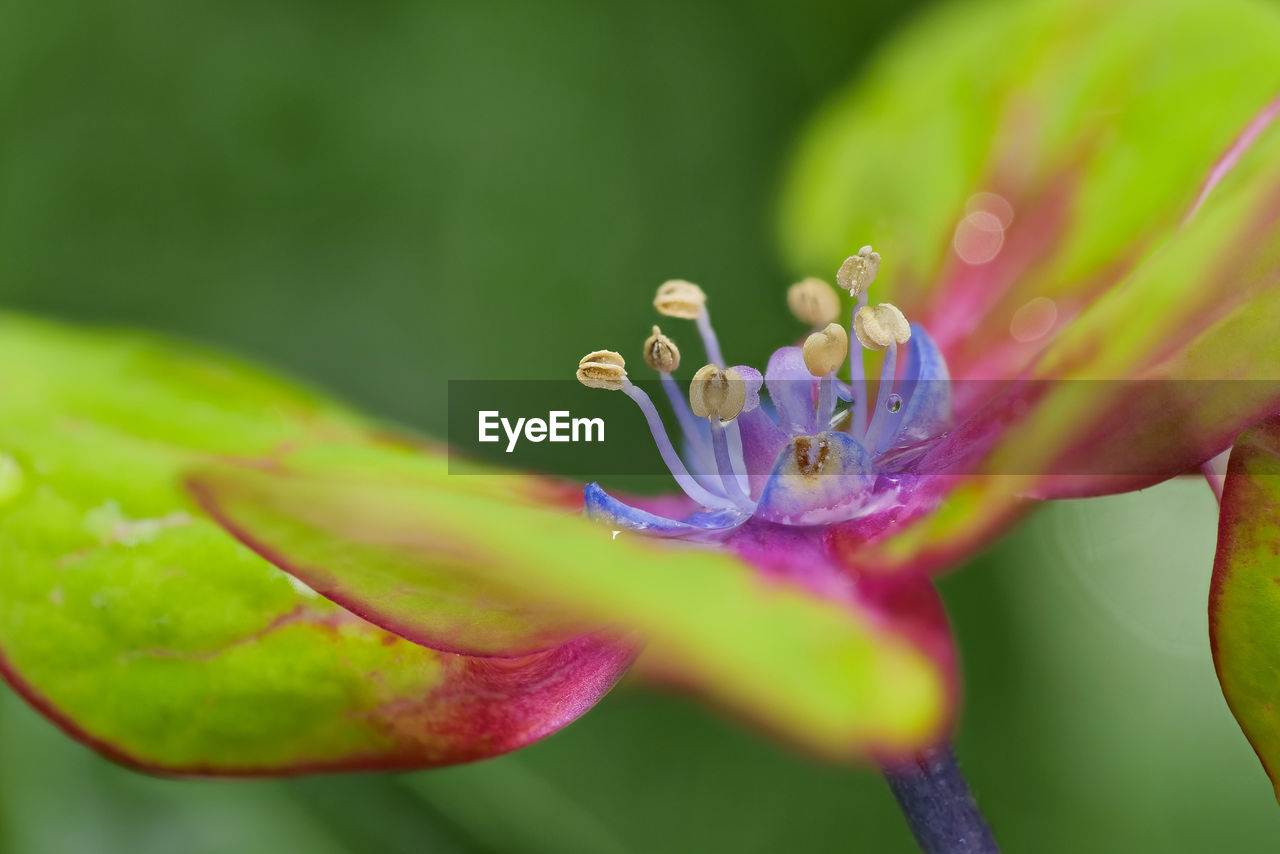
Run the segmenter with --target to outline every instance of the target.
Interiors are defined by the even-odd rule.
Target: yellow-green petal
[[[1280,795],[1280,419],[1272,419],[1241,436],[1233,446],[1223,493],[1218,543],[1209,602],[1210,639],[1217,673],[1228,704]]]
[[[149,769],[189,773],[266,774],[337,768],[414,767],[472,760],[519,747],[556,730],[588,709],[615,681],[634,655],[632,646],[589,635],[492,666],[487,659],[441,653],[406,641],[332,604],[248,550],[200,511],[182,481],[190,467],[228,458],[268,466],[276,455],[322,444],[359,448],[363,457],[394,459],[407,468],[440,469],[439,459],[384,442],[367,422],[320,396],[224,356],[144,335],[78,330],[4,314],[0,319],[0,600],[0,672],[26,698],[76,737],[122,762]]]
[[[408,591],[444,559],[460,573],[472,575],[535,601],[552,602],[647,640],[645,656],[665,677],[816,753],[839,757],[905,753],[939,738],[951,717],[950,661],[944,664],[878,619],[776,579],[770,580],[737,559],[711,550],[614,534],[578,516],[452,486],[447,475],[415,482],[332,472],[327,465],[298,463],[278,472],[229,465],[195,471],[191,483],[220,518],[261,553],[277,555],[284,565],[341,562],[352,590],[363,587],[364,573],[352,555],[372,560],[376,573],[394,572],[397,584]]]

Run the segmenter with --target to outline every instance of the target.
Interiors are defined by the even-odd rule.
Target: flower
[[[837,323],[823,323],[840,312],[834,288],[816,278],[804,279],[788,291],[788,302],[799,320],[819,327],[799,345],[775,350],[764,373],[745,365],[725,367],[702,289],[682,280],[662,284],[654,303],[659,313],[695,321],[710,360],[691,379],[686,399],[673,376],[680,358],[654,359],[651,354],[681,352],[657,327],[642,348],[646,363],[658,372],[663,390],[683,435],[683,459],[648,394],[628,378],[624,358],[614,351],[595,351],[582,358],[577,377],[586,386],[622,392],[636,402],[684,499],[627,503],[591,482],[582,494],[586,517],[614,531],[719,547],[741,558],[768,579],[801,586],[814,595],[859,613],[871,613],[932,656],[948,696],[957,689],[945,615],[930,587],[919,576],[892,578],[849,572],[828,538],[844,524],[871,531],[891,528],[934,510],[944,492],[936,481],[953,482],[948,473],[920,474],[915,468],[951,424],[951,387],[946,362],[926,330],[908,322],[894,305],[869,303],[869,290],[880,264],[880,255],[866,245],[842,264],[836,279],[854,298],[848,321],[858,348],[850,352],[850,332]],[[863,377],[862,349],[884,353],[875,394]],[[851,384],[836,378],[844,364],[850,365]],[[900,349],[905,355],[903,370],[898,372]]]
[[[834,757],[895,759],[946,739],[958,704],[956,657],[931,573],[953,568],[1014,521],[1031,500],[1137,488],[1203,465],[1280,404],[1274,384],[1215,381],[1280,376],[1275,283],[1280,255],[1280,137],[1269,124],[1279,25],[1271,10],[1249,4],[1183,2],[1110,7],[1082,28],[1076,2],[951,7],[923,23],[872,67],[867,84],[826,111],[802,147],[784,207],[785,243],[798,272],[814,273],[868,238],[884,253],[856,251],[835,275],[850,295],[849,326],[829,285],[802,279],[786,301],[812,330],[801,346],[778,349],[763,373],[724,360],[699,286],[674,280],[658,291],[658,311],[697,323],[708,359],[685,394],[670,394],[687,441],[683,459],[617,353],[596,350],[578,365],[584,383],[629,394],[641,406],[684,497],[636,500],[588,486],[583,519],[579,488],[527,475],[450,476],[447,453],[267,375],[169,342],[5,318],[0,328],[5,384],[0,482],[0,673],[72,734],[128,764],[167,771],[268,774],[329,768],[425,766],[476,759],[528,744],[584,713],[629,667],[688,688],[809,750]],[[655,327],[642,355],[671,390],[682,351]],[[861,379],[866,347],[884,353],[875,401]],[[1233,64],[1214,63],[1222,43],[1232,44]]]
[[[800,539],[819,541],[828,525],[855,520],[879,528],[929,511],[937,499],[910,464],[924,455],[930,441],[942,435],[950,420],[950,385],[945,360],[924,329],[910,326],[894,305],[868,305],[867,289],[876,274],[872,271],[850,282],[857,299],[849,325],[861,347],[885,352],[874,404],[864,381],[861,353],[849,351],[850,333],[834,322],[809,335],[802,346],[783,347],[773,354],[763,375],[749,366],[704,365],[691,380],[687,403],[672,376],[678,359],[658,366],[662,385],[683,432],[688,457],[696,463],[692,473],[681,458],[649,396],[627,378],[623,357],[605,350],[587,355],[579,366],[579,379],[586,385],[622,391],[636,402],[676,483],[699,510],[683,520],[669,519],[615,499],[594,483],[586,488],[584,502],[587,516],[618,528],[654,536],[747,546],[756,555],[764,542],[778,541],[781,562]],[[807,293],[797,314],[804,320],[824,319],[832,312],[811,313],[809,305],[837,305],[833,288],[812,277],[792,287]],[[695,318],[709,356],[719,349],[700,288]],[[670,339],[656,334],[645,343],[646,355],[658,349],[678,353]],[[878,267],[880,257],[867,246],[847,261],[840,271],[871,258]],[[602,385],[597,375],[601,352],[609,353],[612,381]],[[847,358],[854,378],[849,385],[836,378]],[[906,365],[900,380],[896,370],[900,345],[906,348]],[[772,406],[762,405],[761,390],[766,390]]]

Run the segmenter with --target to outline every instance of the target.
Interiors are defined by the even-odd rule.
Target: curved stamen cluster
[[[947,420],[950,394],[920,392],[921,379],[946,381],[946,367],[929,337],[909,324],[900,310],[889,304],[869,305],[867,294],[880,266],[880,256],[866,246],[841,265],[836,281],[855,298],[848,328],[832,321],[841,313],[838,292],[820,279],[806,279],[790,287],[786,301],[798,319],[816,329],[800,346],[776,350],[765,374],[746,366],[726,367],[701,288],[684,280],[667,281],[658,290],[653,305],[664,316],[695,321],[709,361],[695,373],[685,397],[671,374],[680,367],[680,348],[656,326],[643,345],[644,362],[658,374],[683,435],[683,455],[677,450],[649,396],[627,378],[624,359],[612,351],[594,351],[579,364],[578,379],[588,386],[623,391],[640,406],[662,457],[679,486],[705,510],[683,522],[664,520],[620,504],[593,485],[588,490],[588,507],[623,524],[677,536],[735,527],[751,517],[789,525],[817,524],[855,516],[878,503],[873,500],[885,479],[877,460],[900,439],[915,441]],[[868,392],[862,371],[864,349],[884,352],[876,409],[868,420]],[[898,348],[914,340],[908,363],[905,394],[898,394]],[[836,375],[849,359],[850,383],[846,386]],[[762,406],[760,391],[767,385],[771,407]],[[837,413],[841,401],[851,405]]]

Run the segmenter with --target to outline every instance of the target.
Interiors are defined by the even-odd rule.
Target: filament
[[[671,443],[660,417],[649,396],[641,389],[628,381],[620,389],[637,403],[645,417],[656,445],[663,460],[678,485],[691,499],[707,507],[723,508],[732,506],[723,498],[712,493],[697,483],[687,470]]]

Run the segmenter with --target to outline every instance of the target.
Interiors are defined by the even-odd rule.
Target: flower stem
[[[948,745],[927,751],[911,763],[885,768],[885,777],[904,814],[916,840],[925,854],[997,854],[999,849],[958,766],[953,750]]]

